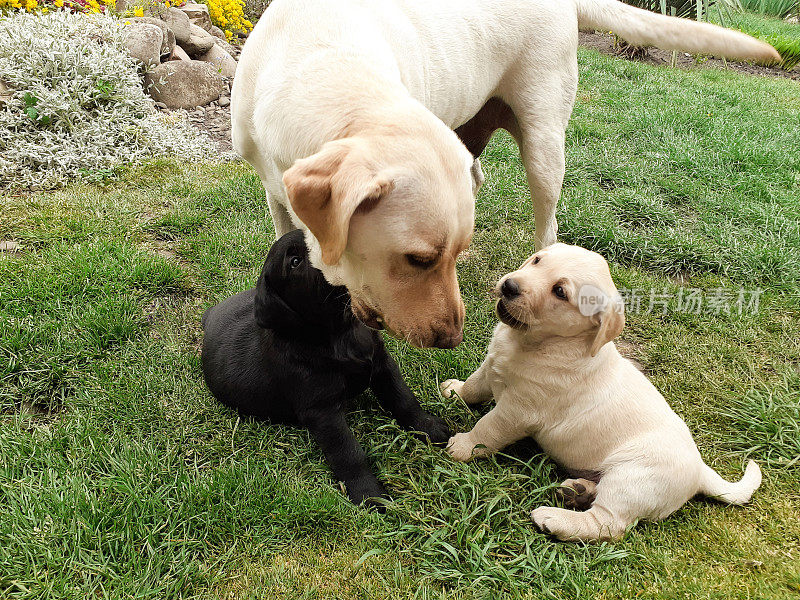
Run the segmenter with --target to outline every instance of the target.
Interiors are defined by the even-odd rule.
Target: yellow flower
[[[213,24],[225,30],[227,39],[232,39],[234,30],[243,30],[247,31],[252,30],[253,26],[251,22],[245,18],[244,11],[244,0],[205,0]],[[164,0],[168,2],[171,0]]]
[[[143,17],[144,15],[144,11],[143,7],[135,7],[134,12],[134,16],[139,17]]]

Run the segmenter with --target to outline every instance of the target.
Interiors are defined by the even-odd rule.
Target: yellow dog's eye
[[[411,254],[406,254],[405,257],[410,265],[420,269],[428,269],[435,265],[437,261],[437,257],[422,256]]]
[[[533,266],[534,265],[538,264],[540,260],[540,258],[539,256],[535,256],[532,262]]]
[[[555,285],[552,290],[555,295],[560,299],[565,300],[567,300],[567,295],[563,287],[559,285]]]

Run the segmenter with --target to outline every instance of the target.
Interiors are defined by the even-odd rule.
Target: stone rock
[[[170,7],[165,15],[165,20],[167,25],[173,32],[177,43],[181,44],[188,40],[191,34],[190,25],[191,27],[191,22],[185,12],[177,8]]]
[[[192,23],[199,26],[208,32],[213,25],[209,14],[208,5],[188,2],[180,8],[189,18]]]
[[[179,60],[161,64],[145,75],[145,88],[156,102],[162,102],[170,108],[192,108],[207,104],[218,99],[224,86],[224,80],[221,74],[209,63],[194,60],[184,61]]]
[[[237,53],[235,48],[230,44],[226,41],[215,37],[215,44],[224,50],[232,57],[235,59],[237,58]]]
[[[197,59],[212,65],[220,71],[223,76],[233,78],[236,72],[237,62],[223,49],[215,43],[206,53],[197,56]]]
[[[168,28],[167,31],[168,32],[165,38],[165,43],[162,47],[162,51],[166,51],[168,48],[168,52],[162,53],[162,61],[167,60],[171,56],[174,51],[176,47],[176,40],[174,34],[172,30]]]
[[[161,50],[161,60],[167,60],[172,55],[176,42],[176,37],[165,21],[152,17],[134,17],[127,20],[134,22],[151,24],[159,27],[162,31],[164,38]]]
[[[189,56],[194,57],[207,52],[214,44],[215,38],[199,26],[192,24],[190,27],[190,36],[188,40],[181,44],[183,48]]]
[[[157,66],[160,62],[161,51],[164,43],[164,36],[161,29],[157,26],[149,23],[130,21],[123,31],[123,43],[131,57],[146,67]]]
[[[221,96],[219,100],[219,106],[224,107],[225,107],[229,106],[231,102],[229,97],[225,96]]]
[[[169,60],[174,61],[178,60],[181,61],[189,61],[192,59],[188,55],[180,46],[176,45],[173,51],[173,53]]]
[[[119,14],[120,14],[124,13],[127,9],[128,8],[128,4],[127,0],[116,0],[115,6],[114,10]]]
[[[2,106],[8,102],[13,96],[13,91],[0,79],[0,106]]]
[[[223,30],[218,27],[214,25],[212,25],[208,32],[212,34],[212,35],[222,40],[227,42],[227,38]]]

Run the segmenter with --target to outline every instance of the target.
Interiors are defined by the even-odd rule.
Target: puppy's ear
[[[473,195],[477,195],[479,191],[485,180],[485,178],[482,169],[481,163],[479,158],[475,158],[471,167],[470,171],[472,179],[472,189]]]
[[[603,346],[617,337],[622,332],[625,323],[624,308],[624,303],[619,295],[615,294],[613,297],[609,298],[603,311],[596,314],[593,319],[598,325],[598,329],[590,349],[591,356],[595,357]]]
[[[327,143],[319,153],[297,161],[282,176],[293,211],[308,227],[321,246],[323,261],[329,265],[337,264],[346,246],[350,220],[357,209],[370,210],[381,198],[391,191],[394,182],[379,173],[369,165],[363,146],[364,142],[352,137]]]
[[[276,293],[262,273],[258,280],[254,302],[254,314],[257,324],[262,328],[274,330],[296,329],[302,326],[297,313],[287,305],[283,299]]]

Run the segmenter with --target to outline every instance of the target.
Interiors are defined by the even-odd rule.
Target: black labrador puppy
[[[346,402],[370,387],[384,408],[391,412],[403,427],[426,434],[433,443],[446,443],[451,433],[442,419],[424,411],[402,378],[397,365],[388,353],[378,332],[366,327],[352,313],[346,288],[331,286],[309,262],[302,233],[297,230],[280,237],[270,249],[256,287],[238,294],[207,310],[201,321],[205,332],[202,351],[202,367],[206,383],[217,399],[244,414],[276,422],[300,425],[309,429],[322,450],[337,479],[344,482],[350,498],[355,504],[372,497],[388,497],[385,489],[370,470],[364,453],[347,424],[345,417]]]

